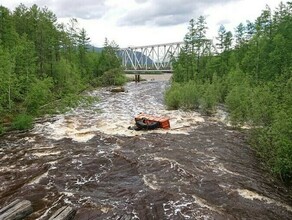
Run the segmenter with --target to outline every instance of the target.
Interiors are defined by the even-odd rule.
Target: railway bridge
[[[172,72],[172,67],[171,63],[174,58],[178,56],[181,50],[184,45],[184,42],[173,42],[175,43],[158,44],[154,45],[142,46],[138,46],[123,48],[119,50],[119,54],[122,59],[122,64],[124,67],[126,72],[130,73],[149,72]]]
[[[172,61],[177,58],[181,51],[185,47],[185,42],[175,42],[173,43],[169,43],[152,45],[144,46],[136,46],[119,49],[118,54],[122,59],[122,64],[125,69],[125,72],[130,73],[134,73],[139,74],[139,72],[151,73],[152,72],[172,72]],[[195,45],[189,49],[196,52],[200,56],[207,56],[211,54],[218,54],[216,47],[210,39],[205,39],[198,42],[199,46]]]

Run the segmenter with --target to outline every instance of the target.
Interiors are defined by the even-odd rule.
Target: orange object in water
[[[147,121],[159,122],[160,126],[158,127],[165,129],[169,129],[170,127],[169,117],[160,117],[146,114],[142,113],[141,113],[135,117],[135,121],[141,120],[144,119],[149,120]]]

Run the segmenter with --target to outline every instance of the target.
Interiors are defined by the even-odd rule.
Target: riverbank
[[[169,81],[171,79],[172,75],[171,73],[163,73],[161,74],[139,74],[141,78],[141,80],[154,81]],[[129,78],[133,80],[135,79],[135,74],[126,74],[127,78]]]

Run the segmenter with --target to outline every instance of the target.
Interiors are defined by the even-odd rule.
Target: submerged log
[[[31,202],[27,200],[20,200],[18,199],[14,201],[0,210],[0,220],[19,220],[24,218],[33,212],[33,210]]]
[[[49,219],[50,220],[69,220],[73,218],[75,216],[76,210],[75,211],[72,207],[66,206],[64,206],[62,207],[55,212]]]

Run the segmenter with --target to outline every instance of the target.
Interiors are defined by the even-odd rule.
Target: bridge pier
[[[136,84],[138,82],[140,82],[140,74],[135,74],[135,80]]]

